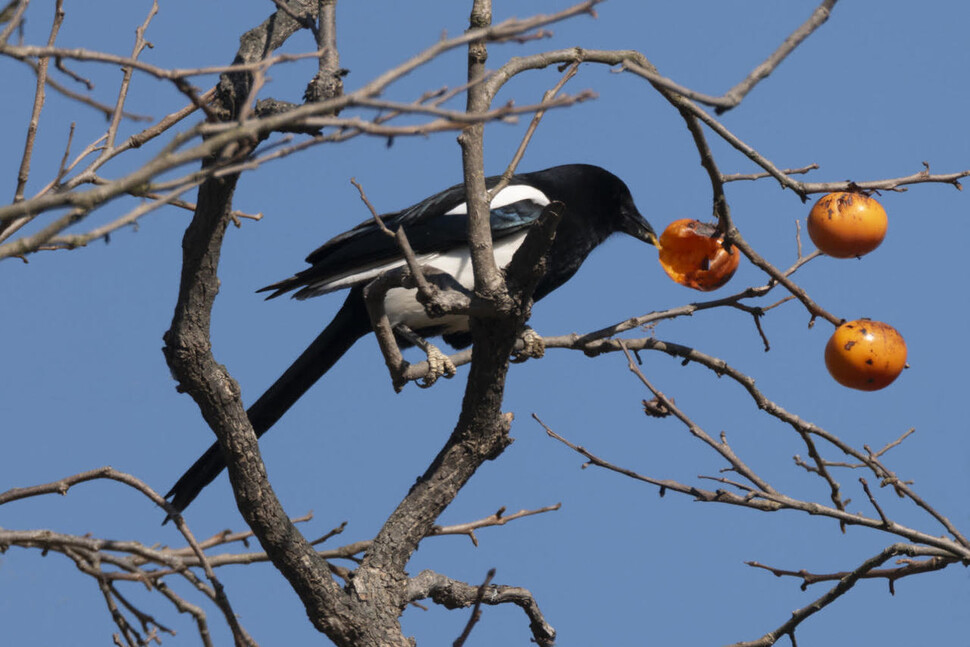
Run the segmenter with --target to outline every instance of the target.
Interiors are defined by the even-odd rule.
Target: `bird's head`
[[[582,236],[576,235],[577,240],[571,240],[566,244],[573,245],[591,242],[596,246],[612,233],[622,232],[654,246],[658,246],[658,238],[651,225],[638,211],[628,187],[619,177],[600,167],[586,164],[568,164],[520,176],[528,183],[537,187],[551,198],[564,202],[568,206],[567,218],[573,217],[576,223],[582,222],[584,226],[569,228],[574,230],[574,234],[585,232]],[[561,224],[558,238],[565,233]]]
[[[614,231],[624,233],[659,248],[658,237],[650,223],[639,212],[635,204],[630,191],[626,184],[619,178],[605,170],[601,170],[601,175],[599,182],[607,196],[603,203],[610,205],[612,213],[612,224]]]

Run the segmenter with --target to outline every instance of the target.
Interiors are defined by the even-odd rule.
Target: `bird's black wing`
[[[268,298],[273,298],[297,288],[296,298],[306,298],[365,283],[384,271],[404,263],[397,242],[370,219],[335,237],[313,252],[305,260],[313,266],[287,279],[265,287],[259,291],[272,291]],[[422,261],[432,259],[436,254],[467,245],[468,220],[464,185],[456,185],[402,211],[382,216],[383,224],[393,231],[402,226],[413,249]],[[549,199],[535,187],[518,183],[521,179],[514,176],[508,186],[493,198],[490,219],[493,239],[498,240],[528,227],[538,218]],[[488,178],[488,186],[494,186],[499,178]]]

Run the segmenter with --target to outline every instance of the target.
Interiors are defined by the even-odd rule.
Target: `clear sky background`
[[[891,536],[789,512],[769,514],[700,503],[597,469],[545,435],[529,414],[608,460],[648,475],[696,483],[697,474],[715,475],[725,465],[674,421],[645,418],[639,402],[648,395],[617,354],[590,360],[578,352],[551,350],[544,359],[512,367],[505,408],[515,414],[514,443],[498,460],[485,465],[440,520],[444,524],[473,521],[505,506],[511,511],[562,502],[562,510],[479,532],[477,548],[465,537],[428,538],[409,565],[413,575],[426,567],[474,584],[496,567],[496,581],[530,588],[565,647],[611,644],[715,645],[758,638],[827,590],[746,567],[745,560],[820,573],[852,569],[894,541]],[[81,251],[41,253],[0,267],[2,362],[0,370],[0,490],[45,482],[104,464],[132,473],[163,492],[213,439],[190,398],[176,393],[160,350],[175,301],[186,212],[170,207]],[[886,243],[861,261],[817,258],[794,277],[823,307],[843,318],[871,317],[893,324],[908,340],[911,367],[886,391],[864,394],[835,385],[821,361],[830,324],[806,328],[810,316],[794,301],[770,312],[763,323],[773,348],[767,354],[748,314],[722,308],[656,326],[657,337],[694,346],[753,376],[768,398],[854,444],[879,448],[913,426],[917,431],[885,463],[966,533],[970,530],[970,426],[967,421],[968,307],[966,249],[970,195],[946,185],[921,185],[880,197],[891,219]],[[910,175],[926,161],[937,174],[970,168],[969,4],[964,2],[842,1],[829,20],[722,122],[782,168],[819,164],[812,181],[865,180]],[[300,270],[307,252],[368,216],[349,180],[356,176],[379,211],[399,209],[460,180],[460,150],[452,133],[425,138],[362,139],[286,158],[241,178],[235,208],[266,215],[228,232],[212,329],[215,355],[234,374],[250,404],[325,325],[343,297],[265,302],[253,290]],[[457,417],[465,372],[430,389],[394,394],[375,342],[367,337],[296,406],[262,442],[271,481],[290,515],[316,514],[304,532],[315,537],[346,520],[348,528],[333,545],[370,538],[445,441]],[[547,114],[519,169],[582,161],[606,167],[628,182],[640,210],[659,230],[678,217],[710,217],[710,186],[681,118],[649,85],[632,75],[585,64],[566,92],[594,89],[599,99]],[[573,46],[639,50],[676,82],[712,95],[725,92],[759,63],[817,6],[817,1],[690,1],[655,3],[613,0],[600,5],[598,19],[582,17],[554,26],[552,40],[490,47],[491,69],[516,54]],[[885,581],[866,581],[797,630],[800,646],[967,644],[970,626],[970,573],[953,568],[900,581],[891,597]],[[94,582],[62,557],[13,548],[0,557],[0,642],[10,645],[107,645],[115,629]],[[781,490],[827,503],[825,485],[791,463],[804,449],[791,429],[760,413],[739,385],[657,353],[644,353],[644,372],[713,436],[724,430],[737,453]],[[667,280],[651,247],[619,237],[595,252],[574,280],[535,307],[532,325],[543,335],[591,331],[632,316],[707,298]],[[340,2],[338,42],[350,89],[466,25],[470,2]],[[78,485],[64,497],[35,498],[2,506],[0,525],[180,545],[181,537],[142,496],[116,483]],[[272,3],[166,0],[149,30],[145,60],[168,68],[230,63],[240,35],[270,14]],[[270,565],[223,568],[219,574],[243,624],[262,645],[320,642],[295,595]],[[810,208],[771,180],[728,185],[728,199],[740,230],[762,255],[782,268],[794,262],[796,224]],[[59,44],[127,54],[149,2],[69,2]],[[29,194],[55,174],[71,121],[76,121],[75,151],[104,132],[101,115],[52,93],[43,113]],[[3,59],[0,176],[12,198],[35,79],[27,66]],[[224,475],[189,508],[186,518],[197,537],[243,526]],[[460,85],[465,77],[465,52],[455,51],[394,85],[384,97],[409,102],[428,89]],[[431,606],[404,612],[404,628],[424,645],[451,644],[469,615]],[[487,609],[468,645],[527,645],[530,636],[524,614],[510,606]],[[171,85],[136,73],[128,109],[160,118],[185,104]],[[198,644],[191,620],[134,584],[124,591],[180,634],[164,644]],[[490,126],[486,132],[486,172],[503,171],[527,124]],[[276,67],[263,95],[298,102],[314,63]],[[554,69],[524,75],[499,98],[534,103],[559,77]],[[892,518],[937,535],[944,531],[884,488],[876,496]],[[110,104],[120,73],[111,65],[73,65],[96,82],[95,96]],[[496,2],[495,20],[563,8],[568,2]],[[26,23],[25,42],[45,43],[52,9],[34,1]],[[722,172],[754,172],[753,163],[710,136]],[[874,514],[852,471],[837,472],[852,511]],[[765,276],[744,261],[734,280],[713,297],[765,282]],[[133,204],[123,199],[104,208],[81,228],[109,221]],[[202,601],[220,645],[231,641],[214,607]],[[313,41],[306,31],[292,38],[285,51],[310,51]],[[104,173],[113,177],[131,168],[121,159]]]

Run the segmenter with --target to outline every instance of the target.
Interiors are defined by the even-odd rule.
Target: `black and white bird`
[[[651,226],[638,211],[627,186],[615,175],[595,165],[571,164],[513,176],[507,186],[494,196],[490,204],[490,223],[497,266],[504,269],[547,204],[556,200],[565,206],[547,257],[547,270],[533,294],[536,301],[558,288],[574,275],[590,252],[613,233],[624,233],[655,246],[657,238]],[[328,241],[306,258],[311,267],[259,291],[271,291],[270,299],[294,290],[296,299],[305,299],[349,287],[349,295],[329,325],[247,412],[257,437],[265,433],[311,386],[325,374],[358,339],[372,331],[363,296],[364,287],[383,272],[405,265],[397,243],[371,219]],[[383,223],[393,231],[402,226],[419,261],[448,273],[469,290],[473,288],[473,272],[467,242],[468,219],[464,185],[459,184],[401,211],[382,216]],[[385,310],[392,325],[403,324],[423,337],[441,336],[451,346],[462,349],[471,343],[467,317],[428,318],[413,289],[391,288],[385,297]],[[166,495],[174,508],[181,512],[226,467],[218,444],[213,444],[186,472]],[[498,176],[485,180],[490,189],[499,182]]]

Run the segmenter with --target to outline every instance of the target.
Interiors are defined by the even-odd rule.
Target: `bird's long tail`
[[[246,411],[257,437],[267,432],[304,393],[331,368],[356,341],[371,330],[370,323],[359,287],[353,290],[332,321],[270,388]],[[185,472],[166,495],[171,501],[172,506],[181,513],[209,483],[213,481],[226,466],[219,444],[215,443]]]

